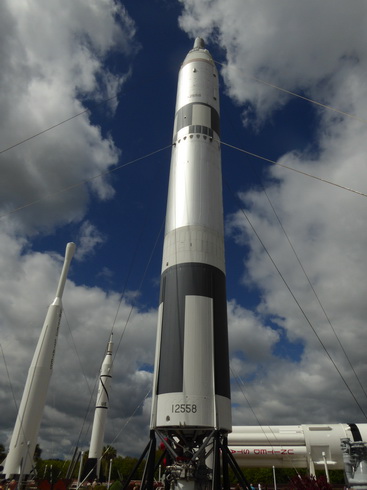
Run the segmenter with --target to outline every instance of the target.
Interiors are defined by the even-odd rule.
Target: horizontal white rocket
[[[229,448],[239,465],[245,467],[260,467],[309,468],[310,474],[315,474],[315,469],[323,469],[326,465],[331,469],[344,469],[343,453],[341,447],[341,440],[347,438],[352,442],[367,441],[367,424],[306,424],[290,426],[234,426],[233,431],[228,438]]]
[[[64,262],[55,298],[48,310],[39,339],[30,367],[11,440],[8,454],[4,463],[3,474],[5,478],[19,478],[19,475],[28,476],[32,468],[34,451],[36,446],[40,424],[46,400],[49,383],[51,377],[62,310],[62,297],[70,264],[75,250],[75,244],[71,242],[67,244]]]

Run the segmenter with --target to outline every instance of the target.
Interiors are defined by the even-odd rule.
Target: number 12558
[[[195,404],[172,404],[172,413],[196,413],[197,411],[197,405]]]

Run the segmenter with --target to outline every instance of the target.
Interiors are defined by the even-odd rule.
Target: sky
[[[291,0],[78,0],[32,0],[5,0],[0,3],[1,70],[0,75],[0,351],[0,443],[8,447],[26,377],[48,307],[54,298],[67,242],[74,241],[77,247],[63,297],[64,307],[53,372],[39,437],[43,458],[70,458],[76,444],[85,451],[89,445],[97,378],[111,331],[114,335],[114,367],[105,443],[114,446],[120,455],[138,456],[148,442],[151,393],[165,211],[178,69],[197,35],[204,39],[219,69],[221,88],[221,131],[230,359],[234,425],[333,423],[366,422],[367,400],[364,385],[366,376],[367,260],[366,194],[367,64],[366,1],[356,0],[351,4],[338,0],[295,2]]]

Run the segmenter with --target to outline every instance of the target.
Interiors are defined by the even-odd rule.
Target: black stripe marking
[[[350,429],[352,433],[353,439],[355,441],[362,441],[362,437],[359,430],[358,426],[355,424],[349,424]]]
[[[210,116],[211,122],[210,129],[216,132],[219,137],[220,135],[220,118],[218,112],[211,106],[207,104],[201,103],[189,103],[182,107],[178,110],[175,116],[175,122],[176,134],[181,129],[185,127],[193,125],[193,106],[196,105],[207,106],[210,110]]]
[[[209,297],[213,299],[214,356],[215,362],[214,370],[215,382],[215,393],[230,398],[228,337],[226,292],[225,275],[220,269],[206,264],[196,263],[184,263],[166,269],[161,279],[160,304],[163,303],[161,346],[159,365],[157,394],[160,394],[183,391],[183,374],[184,324],[185,298],[188,295]]]

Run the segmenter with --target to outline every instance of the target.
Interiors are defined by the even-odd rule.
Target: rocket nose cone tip
[[[194,45],[194,49],[205,49],[205,44],[203,39],[199,37],[198,36],[195,40]]]

